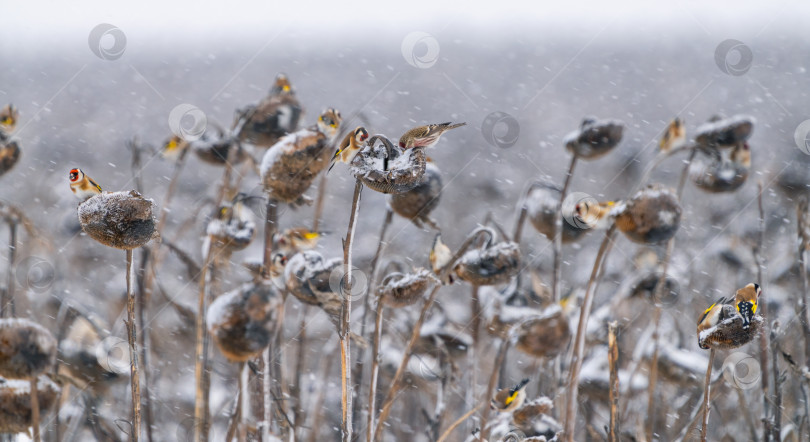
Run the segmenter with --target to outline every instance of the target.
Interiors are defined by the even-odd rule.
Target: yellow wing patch
[[[703,314],[704,316],[710,312],[711,310],[717,303],[715,301],[710,307],[705,310]],[[738,309],[739,311],[739,306]]]
[[[505,400],[505,404],[508,405],[516,399],[519,393],[519,389],[508,396]]]
[[[303,237],[308,240],[317,238],[320,236],[319,233],[315,232],[307,232],[303,234]]]

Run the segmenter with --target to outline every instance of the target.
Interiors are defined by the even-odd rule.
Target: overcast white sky
[[[539,1],[469,0],[450,2],[429,0],[386,1],[382,0],[326,1],[279,0],[247,2],[243,1],[159,0],[115,1],[110,0],[70,1],[20,1],[8,0],[2,7],[4,19],[1,35],[13,35],[17,44],[34,43],[57,36],[85,32],[99,23],[112,23],[128,33],[173,34],[177,40],[207,38],[224,38],[253,31],[263,33],[274,26],[291,25],[302,29],[314,27],[350,37],[371,29],[394,29],[439,26],[469,27],[471,31],[528,24],[554,26],[595,26],[608,22],[615,22],[614,31],[632,33],[634,25],[642,24],[647,29],[658,27],[677,28],[687,21],[691,26],[696,22],[710,30],[739,27],[742,22],[758,28],[785,21],[795,23],[797,27],[793,32],[806,34],[810,21],[810,2],[804,0],[755,2],[722,0],[677,2],[673,1],[638,1],[616,0],[560,1],[549,2]]]

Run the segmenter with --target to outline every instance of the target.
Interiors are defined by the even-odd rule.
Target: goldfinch
[[[268,96],[256,105],[252,105],[237,112],[237,119],[244,120],[236,130],[240,141],[246,140],[259,147],[269,147],[276,143],[282,136],[297,130],[302,111],[301,105],[297,99],[286,75],[280,73],[277,76]]]
[[[733,315],[733,307],[727,304],[730,302],[730,298],[722,297],[706,309],[698,321],[697,331],[699,338],[699,346],[703,349],[708,349],[709,347],[703,345],[700,341],[700,334],[705,330],[715,326]]]
[[[448,246],[441,241],[441,234],[437,234],[434,240],[429,256],[429,260],[433,271],[436,275],[440,274],[442,269],[449,263],[453,256],[452,252]],[[445,283],[452,284],[454,280],[451,274],[448,274],[447,281],[444,281]]]
[[[755,283],[750,283],[741,289],[737,290],[735,297],[735,306],[737,310],[743,318],[743,328],[748,329],[757,309],[757,303],[758,299],[761,294],[761,287]]]
[[[304,227],[297,227],[287,229],[277,234],[274,239],[276,249],[288,255],[291,255],[304,250],[310,250],[316,247],[318,241],[322,235],[321,233],[312,231]]]
[[[369,137],[367,130],[363,126],[358,126],[354,131],[347,134],[342,141],[336,151],[332,159],[328,171],[331,171],[332,167],[338,162],[349,164],[365,145],[366,141]]]
[[[751,156],[750,147],[747,142],[743,142],[734,147],[731,153],[729,158],[736,166],[740,166],[745,169],[749,169],[751,165]]]
[[[591,201],[583,200],[575,205],[574,210],[575,224],[580,221],[583,225],[575,225],[575,227],[591,229],[603,225],[609,220],[609,216],[611,209],[615,206],[615,202],[611,201],[598,203]]]
[[[327,108],[319,117],[317,123],[317,127],[320,132],[326,136],[329,141],[333,140],[337,135],[339,127],[342,121],[341,113],[333,108]]]
[[[93,179],[88,176],[80,169],[75,168],[70,170],[69,177],[71,191],[80,199],[84,201],[94,196],[102,193],[102,188]]]
[[[188,141],[177,135],[173,135],[162,147],[160,154],[165,159],[171,161],[177,161],[180,157],[187,149],[189,145]]]
[[[435,145],[439,140],[444,132],[466,125],[465,122],[456,124],[448,123],[435,124],[420,126],[409,130],[399,138],[399,146],[404,149],[408,149],[422,147],[426,148]]]
[[[661,152],[666,153],[675,148],[683,146],[686,140],[686,131],[684,123],[677,117],[670,122],[659,143],[659,148]]]
[[[6,134],[12,133],[16,127],[16,125],[19,115],[17,108],[15,108],[13,104],[7,104],[0,112],[0,130]]]
[[[491,406],[492,408],[501,412],[508,413],[520,408],[524,402],[526,398],[525,388],[529,381],[528,377],[510,389],[500,389],[491,400]]]

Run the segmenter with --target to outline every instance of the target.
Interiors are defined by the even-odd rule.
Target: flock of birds
[[[219,165],[246,165],[260,171],[265,180],[289,181],[302,180],[301,188],[308,188],[312,178],[303,172],[309,164],[288,175],[273,176],[273,162],[281,152],[328,151],[328,165],[314,171],[314,176],[325,168],[327,174],[338,162],[357,167],[359,153],[374,147],[369,131],[361,125],[350,131],[335,145],[343,118],[337,110],[328,108],[319,115],[315,125],[298,130],[302,108],[287,77],[280,73],[267,97],[257,104],[237,110],[232,130],[209,130],[196,140],[175,134],[164,143],[160,153],[165,159],[178,162],[192,151],[203,161]],[[718,118],[699,128],[694,146],[687,146],[685,125],[677,118],[670,123],[660,142],[661,160],[681,150],[692,149],[694,158],[688,174],[695,185],[708,192],[728,192],[739,188],[745,181],[751,166],[750,148],[747,141],[754,123],[748,117]],[[656,187],[626,201],[580,201],[570,209],[573,222],[563,223],[562,242],[578,241],[584,231],[606,228],[611,223],[633,240],[642,243],[660,243],[670,239],[678,228],[680,213],[679,199]],[[735,297],[719,299],[706,310],[698,321],[698,335],[740,319],[744,330],[749,328],[756,314],[761,288],[757,283],[751,283],[737,291]],[[590,160],[605,156],[622,138],[623,124],[616,121],[601,121],[589,118],[584,120],[580,128],[564,140],[566,147],[576,158]],[[268,274],[278,287],[284,287],[285,269],[293,255],[315,248],[322,233],[305,227],[293,227],[278,232],[273,239],[273,256],[267,269],[258,269],[256,275]],[[560,205],[560,189],[548,182],[530,186],[525,198],[529,218],[537,230],[554,240],[557,219],[565,208]],[[245,207],[262,199],[228,188],[230,202],[217,209],[208,228],[209,237],[233,224],[238,232],[245,229],[248,243],[255,228]],[[9,105],[0,110],[0,176],[11,169],[20,157],[19,142],[12,136],[19,114],[15,106]],[[416,127],[402,134],[397,144],[400,151],[423,149],[436,145],[444,133],[466,124],[449,122]],[[444,276],[443,284],[451,284],[458,278],[454,272],[442,272],[452,261],[454,253],[437,233],[429,255],[431,269],[436,276]],[[525,388],[529,380],[525,379],[513,387],[497,391],[491,399],[492,408],[509,414],[523,405],[526,398]],[[103,192],[102,187],[79,167],[69,170],[70,190],[83,202]],[[308,198],[287,182],[284,187],[273,187],[276,200],[292,204],[309,203]],[[437,198],[422,199],[409,213],[411,220],[421,227],[421,222],[436,227],[428,215]],[[259,162],[245,149],[244,144],[267,149]],[[669,220],[650,221],[663,212],[672,214]],[[710,348],[706,342],[700,341],[700,348]],[[437,192],[434,186],[424,192]]]

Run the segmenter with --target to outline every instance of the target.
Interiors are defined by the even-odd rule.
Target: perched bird
[[[703,331],[711,328],[734,315],[734,308],[729,305],[731,298],[722,297],[710,306],[710,307],[705,310],[698,322],[697,330],[699,338],[699,346],[703,349],[708,349],[709,347],[703,345],[700,340],[700,335]]]
[[[274,241],[275,249],[280,251],[286,255],[290,256],[300,251],[306,250],[310,250],[316,247],[318,241],[323,234],[313,231],[304,227],[293,227],[276,234],[273,240]]]
[[[429,256],[429,260],[433,271],[436,275],[440,275],[442,269],[447,265],[448,265],[453,256],[452,252],[448,246],[441,241],[441,234],[437,234],[434,240]],[[451,274],[448,275],[446,283],[451,284],[453,283],[453,278]]]
[[[328,171],[331,171],[332,167],[338,162],[349,164],[365,145],[366,140],[370,137],[367,131],[363,126],[358,126],[354,131],[347,134],[342,141],[336,151],[332,159]]]
[[[527,377],[511,389],[500,389],[491,400],[491,406],[492,408],[501,412],[508,413],[520,408],[526,398],[525,388],[529,381]]]
[[[750,147],[747,142],[743,142],[734,147],[729,157],[732,163],[742,168],[749,169],[751,165],[751,156]]]
[[[181,137],[177,135],[173,135],[163,145],[160,153],[163,158],[170,161],[177,161],[189,146],[189,143]]]
[[[235,130],[240,141],[247,141],[259,147],[269,147],[276,143],[282,136],[297,130],[302,111],[301,105],[297,99],[286,75],[280,73],[277,76],[268,96],[256,105],[237,111],[237,120]]]
[[[743,328],[748,329],[757,309],[757,303],[758,299],[761,294],[761,287],[755,283],[750,283],[741,289],[737,290],[735,297],[735,306],[737,310],[743,318]]]
[[[686,131],[684,123],[681,119],[676,117],[675,119],[670,122],[665,133],[663,135],[659,143],[659,148],[661,152],[666,153],[676,148],[683,146],[686,140]]]
[[[70,170],[69,174],[70,186],[72,192],[80,199],[84,201],[91,197],[102,193],[102,188],[93,179],[88,176],[80,169],[76,168]]]
[[[610,210],[615,206],[615,202],[611,201],[605,202],[599,202],[583,200],[575,205],[574,210],[574,227],[590,229],[598,227],[602,227],[609,219]]]
[[[12,133],[16,127],[16,124],[19,116],[19,112],[17,108],[15,108],[13,104],[9,104],[0,110],[0,130],[6,134]]]
[[[423,147],[427,148],[436,144],[444,132],[466,125],[466,123],[453,124],[447,121],[447,123],[435,124],[421,126],[411,129],[401,136],[399,142],[399,146],[404,149]]]
[[[312,127],[299,130],[283,137],[264,154],[260,168],[260,173],[265,190],[269,196],[279,201],[297,205],[307,201],[303,194],[309,188],[317,175],[329,166],[329,162],[334,152],[334,140],[338,132],[342,118],[339,111],[329,107],[320,115],[316,124]]]

